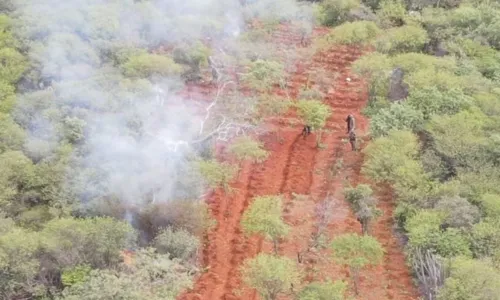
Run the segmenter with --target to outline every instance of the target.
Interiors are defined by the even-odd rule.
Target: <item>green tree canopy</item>
[[[197,252],[201,245],[200,240],[195,236],[186,230],[181,228],[175,231],[172,227],[167,227],[159,232],[159,233],[154,239],[153,244],[157,251],[162,254],[169,254],[171,258],[179,258],[185,260],[191,259],[196,256]]]
[[[257,256],[244,262],[242,269],[243,279],[247,285],[257,290],[261,297],[266,300],[276,300],[280,294],[288,292],[293,285],[298,285],[300,282],[300,272],[294,260],[286,257],[273,256],[265,254],[258,254]]]
[[[246,233],[251,234],[260,234],[273,241],[275,254],[277,252],[277,247],[279,239],[284,238],[287,234],[289,230],[289,226],[282,220],[282,200],[281,196],[261,196],[253,199],[253,201],[250,206],[245,212],[241,221],[242,226]]]
[[[149,54],[146,53],[135,56],[131,56],[122,66],[123,71],[126,76],[133,77],[137,77],[146,78],[154,75],[165,76],[173,75],[178,74],[182,71],[181,67],[178,65],[169,57],[156,54]]]
[[[500,275],[499,271],[493,268],[488,262],[461,258],[457,258],[451,263],[450,270],[450,276],[446,280],[443,288],[439,291],[437,299],[442,300],[463,300],[467,299],[482,300],[496,300],[500,299],[500,285],[497,283],[500,282]]]
[[[121,261],[120,251],[135,245],[136,241],[136,234],[133,228],[127,223],[107,218],[96,218],[80,219],[68,218],[52,220],[45,227],[41,233],[42,239],[42,246],[60,266],[65,267],[88,264],[95,268],[98,267],[107,267],[115,265]]]
[[[324,282],[313,282],[309,284],[302,290],[300,292],[297,299],[300,300],[344,300],[347,288],[347,283],[343,281],[333,281],[329,280]]]
[[[77,283],[66,288],[57,300],[103,300],[107,299],[148,300],[175,299],[184,289],[192,287],[190,269],[181,265],[176,261],[169,258],[168,255],[161,255],[156,253],[150,249],[143,249],[135,253],[133,265],[123,270],[94,270],[87,276],[85,281]]]
[[[269,153],[263,148],[263,144],[260,142],[255,140],[250,137],[246,136],[242,136],[235,139],[231,144],[228,149],[230,153],[234,155],[239,161],[243,160],[248,159],[254,162],[262,162],[267,159]]]
[[[207,161],[203,160],[198,162],[198,167],[200,172],[205,179],[209,187],[215,189],[215,188],[222,187],[226,192],[230,192],[230,182],[236,174],[238,170],[238,166],[233,166],[226,162],[221,163],[215,160],[211,160]]]
[[[340,263],[348,266],[351,271],[351,276],[353,280],[356,294],[358,294],[359,272],[361,269],[369,265],[377,265],[381,263],[384,255],[384,250],[379,242],[373,237],[366,235],[362,236],[352,233],[344,234],[335,238],[331,244],[331,248],[333,251],[333,258]]]

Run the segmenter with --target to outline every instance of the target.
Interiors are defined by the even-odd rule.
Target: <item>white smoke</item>
[[[147,195],[150,201],[166,201],[177,198],[195,198],[202,192],[199,175],[190,170],[190,162],[195,155],[190,142],[201,138],[199,131],[204,109],[192,104],[199,99],[182,99],[174,94],[183,83],[177,78],[133,79],[125,78],[117,66],[119,50],[142,48],[152,50],[161,45],[174,45],[182,41],[193,41],[208,37],[212,38],[214,44],[222,43],[220,39],[237,38],[244,30],[245,18],[254,17],[285,19],[310,19],[312,13],[292,0],[258,0],[244,6],[237,0],[63,0],[13,0],[16,9],[14,14],[17,18],[16,35],[25,41],[34,67],[30,74],[33,89],[42,87],[43,91],[32,91],[20,96],[16,119],[30,134],[25,148],[33,157],[42,158],[55,150],[57,143],[69,135],[77,138],[80,134],[84,137],[76,142],[75,163],[68,171],[68,185],[76,191],[74,196],[85,203],[107,195],[114,195],[123,201],[140,205]],[[47,149],[34,155],[42,141]],[[62,124],[70,125],[72,132],[64,131]],[[73,187],[75,181],[79,183],[78,188]]]

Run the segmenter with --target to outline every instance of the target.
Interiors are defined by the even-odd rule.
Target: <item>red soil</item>
[[[217,227],[208,234],[203,253],[203,262],[207,269],[198,279],[193,290],[181,296],[181,300],[201,299],[205,300],[228,299],[258,299],[256,292],[242,285],[240,271],[243,261],[261,252],[271,252],[271,244],[258,237],[245,238],[240,225],[241,217],[254,196],[282,194],[285,200],[284,219],[292,228],[290,235],[280,245],[280,254],[296,259],[298,251],[303,253],[302,267],[308,281],[321,280],[326,278],[348,280],[349,270],[332,262],[329,251],[309,249],[311,238],[316,229],[316,217],[314,211],[317,204],[329,195],[334,199],[333,219],[328,229],[328,235],[330,239],[340,234],[351,232],[361,232],[360,226],[342,195],[343,186],[347,183],[354,185],[363,181],[360,174],[363,158],[361,152],[352,152],[347,141],[345,118],[350,112],[355,116],[358,137],[363,137],[368,128],[368,121],[360,114],[367,101],[365,84],[351,73],[350,65],[363,54],[359,49],[340,47],[314,56],[310,62],[298,64],[290,79],[288,94],[295,97],[308,80],[306,71],[321,68],[326,69],[330,87],[323,100],[331,106],[333,113],[329,119],[321,140],[324,147],[316,148],[316,132],[304,140],[300,134],[303,126],[295,127],[288,123],[293,123],[293,112],[279,122],[272,122],[274,126],[279,126],[281,143],[274,132],[260,137],[271,156],[262,164],[245,163],[233,185],[235,193],[226,197],[222,191],[215,191],[207,201],[217,222]],[[416,289],[413,285],[400,247],[392,232],[392,204],[390,195],[385,195],[379,205],[384,214],[373,227],[373,234],[383,245],[387,252],[383,265],[362,271],[359,299],[417,299]],[[286,47],[300,43],[300,37],[287,28],[276,32],[273,40]],[[308,196],[294,199],[293,193]],[[317,29],[316,34],[323,34],[326,29]]]

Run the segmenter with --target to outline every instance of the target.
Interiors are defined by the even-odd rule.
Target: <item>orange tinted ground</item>
[[[298,61],[289,82],[288,93],[294,98],[307,81],[307,72],[323,68],[327,70],[323,78],[329,83],[323,101],[330,105],[333,111],[322,137],[323,149],[317,149],[315,132],[304,140],[301,135],[302,125],[296,122],[295,114],[291,112],[281,119],[267,122],[270,128],[280,127],[281,144],[274,132],[260,137],[270,155],[266,162],[259,164],[245,163],[233,186],[237,191],[231,196],[226,196],[220,191],[215,191],[207,200],[217,224],[216,228],[207,234],[207,242],[203,251],[203,262],[208,270],[198,278],[193,290],[181,296],[181,300],[201,299],[206,300],[227,299],[259,299],[256,293],[242,284],[239,271],[244,260],[262,252],[271,253],[271,244],[257,237],[246,238],[241,230],[240,219],[254,196],[274,194],[282,194],[284,198],[284,219],[292,228],[290,235],[280,244],[280,253],[296,260],[299,251],[304,253],[300,266],[307,275],[306,281],[321,280],[326,278],[347,280],[349,274],[347,269],[332,262],[328,250],[317,251],[313,249],[307,251],[311,237],[315,230],[316,219],[314,211],[317,204],[329,194],[334,199],[333,219],[328,229],[328,235],[330,239],[341,234],[351,232],[361,232],[360,226],[342,195],[343,186],[347,183],[354,185],[364,180],[359,176],[363,158],[361,152],[351,152],[346,139],[345,117],[351,112],[355,117],[358,138],[367,132],[367,120],[360,114],[367,101],[365,84],[351,73],[350,65],[362,55],[362,51],[354,48],[340,47],[316,55],[308,61]],[[401,248],[392,232],[392,213],[393,205],[391,195],[382,195],[380,206],[384,214],[373,227],[373,234],[383,245],[387,252],[383,265],[362,271],[359,299],[375,300],[392,299],[404,300],[417,299],[417,294],[406,265]],[[299,46],[300,37],[284,24],[274,35],[273,40],[281,47]],[[306,195],[310,197],[293,200],[292,193]],[[325,34],[326,29],[316,29],[315,35]]]

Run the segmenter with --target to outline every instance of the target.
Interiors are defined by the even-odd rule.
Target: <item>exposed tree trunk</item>
[[[277,239],[273,239],[273,244],[274,254],[277,255],[278,255],[278,241]]]
[[[317,147],[319,147],[321,142],[322,134],[322,129],[318,129],[317,140]]]
[[[355,268],[351,267],[350,268],[351,274],[353,281],[355,295],[358,296],[359,294],[359,286],[358,288],[359,280],[359,270]]]

